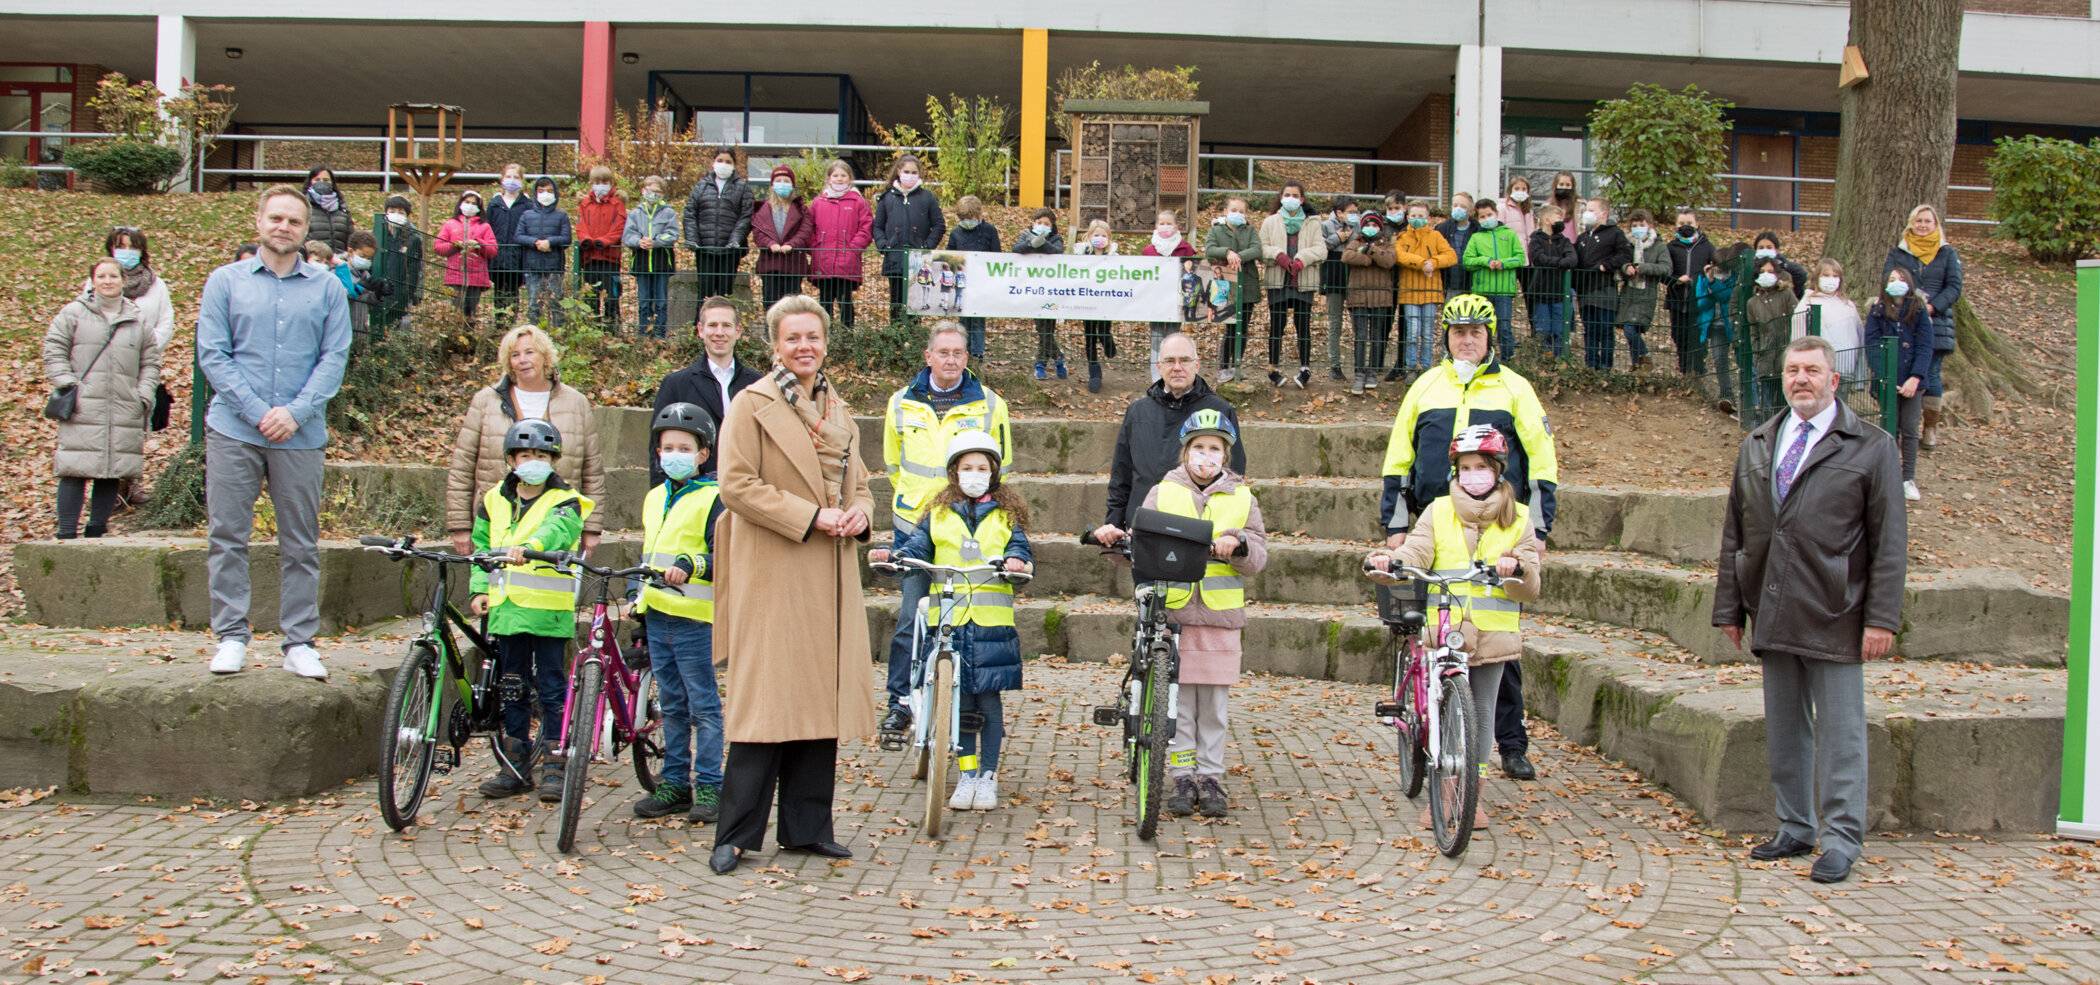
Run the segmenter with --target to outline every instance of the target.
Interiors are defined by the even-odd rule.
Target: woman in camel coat
[[[818,301],[797,293],[780,300],[767,314],[776,368],[733,398],[721,431],[720,496],[726,511],[718,524],[714,549],[718,562],[715,655],[726,675],[725,734],[729,741],[721,815],[710,866],[719,875],[735,870],[742,855],[760,848],[778,787],[778,841],[785,849],[836,858],[852,857],[834,838],[831,811],[838,743],[867,736],[874,729],[874,686],[856,543],[867,539],[873,505],[852,413],[822,375],[829,320]]]

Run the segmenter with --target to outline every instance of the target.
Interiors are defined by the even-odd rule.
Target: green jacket
[[[567,639],[575,635],[576,621],[574,612],[526,608],[506,601],[491,608],[488,618],[488,633],[503,636],[522,634]],[[583,523],[577,504],[573,501],[552,509],[533,537],[548,551],[573,551],[579,547]],[[485,506],[477,504],[471,540],[475,552],[488,551],[490,543],[490,522]],[[512,499],[515,514],[522,516],[534,500],[517,500],[515,475],[506,475],[502,484],[503,495]],[[480,596],[488,592],[488,574],[476,566],[470,574],[470,592]],[[567,487],[557,474],[549,478],[546,488]]]
[[[1492,230],[1479,230],[1468,239],[1462,262],[1471,275],[1471,288],[1474,293],[1486,295],[1513,295],[1519,292],[1517,270],[1525,265],[1524,245],[1515,231],[1506,226],[1498,226]],[[1504,264],[1501,270],[1490,270],[1487,264],[1498,259]]]
[[[1224,264],[1230,254],[1237,254],[1242,262],[1238,285],[1239,303],[1244,306],[1261,297],[1259,267],[1262,252],[1257,226],[1251,222],[1240,226],[1218,223],[1210,226],[1203,255],[1214,264]]]

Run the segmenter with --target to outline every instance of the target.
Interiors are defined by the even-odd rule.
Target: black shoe
[[[1280,371],[1272,368],[1267,375],[1268,380],[1272,386],[1280,388],[1283,384],[1284,378]]]
[[[1087,391],[1091,393],[1099,393],[1102,383],[1102,373],[1101,364],[1097,361],[1090,361],[1088,367]]]
[[[1815,850],[1811,844],[1801,842],[1785,834],[1777,834],[1772,839],[1751,849],[1750,856],[1755,861],[1770,861],[1806,855]]]
[[[1294,378],[1294,382],[1297,387],[1302,390],[1307,388],[1311,379],[1312,374],[1311,369],[1307,366],[1301,366]]]
[[[713,849],[709,862],[710,869],[717,875],[726,875],[731,873],[740,865],[741,855],[736,847],[729,845],[718,845]]]
[[[1218,779],[1211,776],[1203,776],[1197,780],[1196,805],[1197,813],[1206,818],[1221,818],[1227,815],[1227,797]]]
[[[854,857],[851,850],[835,842],[826,841],[800,846],[782,846],[784,850],[798,853],[807,854],[836,859],[850,859]]]
[[[1394,366],[1384,377],[1384,382],[1391,383],[1399,382],[1403,379],[1404,371],[1402,367]]]
[[[498,773],[481,783],[477,789],[479,794],[485,798],[494,799],[510,798],[530,792],[533,788],[532,784],[499,767]]]
[[[1820,855],[1811,868],[1810,877],[1813,882],[1826,884],[1842,882],[1848,879],[1854,862],[1853,858],[1829,851]]]
[[[1333,382],[1342,382],[1346,380],[1342,369],[1337,365],[1330,365],[1330,380]]]
[[[1107,358],[1114,359],[1117,355],[1118,349],[1113,335],[1104,333],[1102,340],[1102,349],[1103,353]]]
[[[693,804],[692,791],[681,784],[660,783],[651,795],[636,802],[633,808],[634,815],[639,818],[650,819],[665,817],[685,810]]]
[[[1194,812],[1194,803],[1196,794],[1194,780],[1188,776],[1179,776],[1172,779],[1172,789],[1163,806],[1165,811],[1169,816],[1180,817],[1188,816]]]
[[[697,824],[711,824],[719,819],[719,806],[720,786],[703,784],[695,787],[691,797],[691,808],[688,814],[688,821]]]
[[[539,799],[545,803],[559,803],[562,798],[562,791],[564,780],[564,768],[559,765],[552,765],[543,770],[538,789]]]
[[[1534,767],[1523,752],[1502,756],[1502,770],[1507,778],[1522,781],[1528,781],[1535,780],[1537,775]]]
[[[911,729],[913,722],[912,714],[908,708],[901,704],[893,704],[879,726],[879,731],[886,732],[906,732]]]

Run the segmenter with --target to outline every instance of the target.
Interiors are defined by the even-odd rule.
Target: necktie
[[[1776,480],[1776,491],[1779,502],[1783,503],[1793,484],[1806,451],[1813,428],[1812,422],[1802,421],[1797,430],[1797,437],[1788,449],[1780,462]]]

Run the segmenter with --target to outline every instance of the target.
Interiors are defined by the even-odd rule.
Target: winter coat
[[[1878,361],[1878,355],[1868,348],[1876,342],[1876,337],[1864,334],[1862,320],[1856,305],[1842,294],[1826,294],[1817,289],[1809,292],[1795,308],[1792,338],[1808,335],[1808,313],[1810,308],[1819,309],[1818,332],[1837,350],[1838,370],[1844,381],[1855,382],[1861,379],[1860,370],[1862,358]]]
[[[1697,287],[1706,267],[1716,257],[1714,248],[1703,232],[1695,232],[1693,240],[1687,243],[1678,238],[1673,228],[1666,243],[1671,263],[1671,269],[1666,297],[1674,309],[1680,311],[1687,320],[1696,316]],[[1680,283],[1679,277],[1690,277],[1688,281]]]
[[[1197,376],[1189,390],[1178,396],[1169,395],[1163,381],[1156,381],[1128,407],[1120,425],[1110,475],[1105,523],[1126,529],[1134,505],[1143,501],[1142,491],[1148,490],[1180,463],[1179,429],[1185,420],[1199,409],[1217,409],[1238,428],[1237,413],[1230,403],[1214,392],[1203,378]],[[1228,469],[1242,476],[1246,474],[1245,442],[1235,442],[1229,453]]]
[[[1532,234],[1538,227],[1535,215],[1532,211],[1530,202],[1520,204],[1506,198],[1496,200],[1498,216],[1503,227],[1509,228],[1518,234],[1520,244],[1527,249],[1527,265],[1529,264],[1528,251],[1528,243]]]
[[[496,239],[491,225],[480,218],[455,215],[444,223],[435,241],[435,251],[448,259],[443,284],[455,287],[484,288],[491,286],[490,261],[497,253]],[[480,245],[478,249],[470,252],[463,245],[470,240]]]
[[[1732,276],[1718,279],[1702,275],[1694,279],[1696,289],[1694,307],[1699,328],[1699,340],[1703,343],[1716,337],[1731,342],[1735,337],[1735,282]]]
[[[1393,237],[1381,235],[1374,241],[1367,241],[1358,233],[1353,233],[1344,239],[1342,261],[1348,268],[1347,291],[1345,301],[1347,309],[1392,309],[1397,295],[1396,252]]]
[[[1348,288],[1348,269],[1342,258],[1343,249],[1354,231],[1348,222],[1332,213],[1320,220],[1322,241],[1327,251],[1327,258],[1320,264],[1320,292],[1327,295],[1344,294]]]
[[[1518,271],[1525,265],[1525,251],[1515,232],[1499,225],[1493,230],[1482,230],[1468,238],[1462,257],[1463,264],[1470,272],[1470,289],[1475,293],[1486,295],[1515,295],[1518,291]],[[1500,261],[1503,269],[1495,270],[1489,267],[1490,261]]]
[[[1657,300],[1671,273],[1672,265],[1665,244],[1654,234],[1644,243],[1628,238],[1632,246],[1631,264],[1637,269],[1634,277],[1621,277],[1618,300],[1617,317],[1620,324],[1643,328],[1653,324]]]
[[[1002,252],[998,229],[988,221],[980,221],[975,228],[965,229],[959,223],[949,228],[947,248],[953,250],[983,252]]]
[[[1022,687],[1022,655],[1016,626],[993,627],[967,623],[957,627],[953,639],[960,666],[959,675],[964,692],[971,694],[1016,690]],[[932,562],[935,554],[931,522],[911,527],[893,546],[893,555]],[[1035,558],[1025,531],[1015,525],[1006,545],[980,544],[987,559],[1013,557],[1032,564]],[[995,502],[985,500],[973,502],[955,502],[946,507],[961,517],[973,535],[986,515],[998,507]]]
[[[858,282],[863,278],[863,255],[873,240],[871,207],[858,190],[849,190],[835,199],[821,194],[812,199],[809,207],[812,223],[812,277],[832,278]]]
[[[1201,634],[1184,634],[1180,651],[1180,684],[1233,685],[1241,674],[1242,650],[1236,646],[1229,649],[1203,649],[1190,643]],[[1267,567],[1266,534],[1258,502],[1251,504],[1245,527],[1238,529],[1213,529],[1213,539],[1228,533],[1237,535],[1245,548],[1245,554],[1236,554],[1228,563],[1243,578],[1252,576]],[[1183,467],[1175,467],[1146,493],[1143,508],[1158,509],[1158,485],[1173,483],[1190,491],[1199,514],[1213,495],[1227,494],[1246,484],[1245,479],[1228,469],[1212,480],[1209,489],[1199,488]],[[1192,592],[1185,607],[1168,611],[1169,622],[1178,627],[1194,626],[1238,630],[1246,626],[1246,609],[1212,610],[1204,603],[1200,592]]]
[[[163,348],[172,340],[174,329],[172,304],[166,281],[144,267],[151,278],[150,286],[136,296],[132,298],[128,281],[126,294],[140,309],[141,319],[149,328],[155,344]],[[84,280],[79,291],[80,295],[92,294],[92,280]]]
[[[1901,266],[1911,275],[1915,292],[1932,306],[1931,320],[1935,331],[1935,350],[1942,353],[1950,352],[1957,348],[1953,309],[1963,293],[1964,275],[1960,259],[1953,247],[1943,241],[1930,266],[1923,264],[1902,243],[1891,249],[1881,275],[1881,283],[1886,283],[1889,270]]]
[[[676,271],[676,252],[674,246],[680,235],[678,210],[667,202],[660,200],[653,209],[645,202],[627,211],[621,235],[621,244],[628,249],[631,270],[636,273],[668,274]],[[641,243],[646,238],[653,244],[648,248],[642,248]]]
[[[1746,304],[1752,341],[1754,371],[1760,377],[1776,379],[1781,375],[1785,348],[1791,340],[1794,298],[1789,285],[1783,278],[1770,288],[1755,287]]]
[[[1580,234],[1576,241],[1577,264],[1573,280],[1579,304],[1585,307],[1613,309],[1617,303],[1619,290],[1618,279],[1623,266],[1632,262],[1632,244],[1624,232],[1614,223],[1606,221]]]
[[[425,242],[423,234],[411,224],[395,225],[387,221],[373,272],[386,285],[373,304],[372,316],[387,325],[423,300],[425,280]]]
[[[1279,213],[1264,218],[1259,230],[1262,258],[1267,262],[1262,271],[1262,286],[1266,289],[1281,289],[1287,287],[1310,292],[1318,290],[1320,264],[1328,255],[1317,222],[1308,216],[1297,234],[1295,253],[1289,250],[1289,236],[1285,228],[1285,217]],[[1286,257],[1304,264],[1287,285],[1284,268],[1276,261]]]
[[[719,424],[726,419],[727,412],[718,383],[704,350],[690,365],[669,372],[661,382],[653,401],[653,412],[660,411],[672,403],[683,402],[695,404],[708,412],[710,420],[717,423],[717,445],[710,446],[708,460],[700,466],[703,473],[715,473],[719,467]],[[734,367],[728,387],[731,401],[743,389],[760,378],[759,371],[733,359]],[[666,480],[653,446],[650,455],[650,479],[652,486]]]
[[[907,275],[908,251],[933,249],[939,246],[948,227],[935,195],[922,185],[907,194],[893,185],[882,192],[874,206],[873,237],[875,246],[882,251],[882,271],[885,276],[901,277]]]
[[[501,482],[510,469],[503,447],[506,434],[518,417],[508,374],[496,384],[482,388],[472,398],[455,441],[446,483],[445,520],[448,534],[471,531],[475,504],[483,492]],[[549,399],[546,419],[562,434],[564,451],[555,463],[556,474],[586,497],[598,503],[606,503],[605,464],[600,455],[592,404],[580,392],[556,381]],[[586,533],[602,532],[602,513],[595,513],[585,522]]]
[[[499,192],[487,199],[484,214],[495,236],[497,249],[491,273],[515,273],[523,271],[524,248],[519,246],[515,239],[516,224],[521,215],[536,204],[529,194],[521,193],[515,203],[507,202]]]
[[[1880,300],[1871,305],[1864,329],[1866,341],[1877,344],[1882,338],[1895,337],[1899,340],[1894,382],[1899,386],[1910,378],[1929,379],[1933,355],[1934,329],[1921,301],[1908,305],[1908,317],[1901,316],[1906,306]]]
[[[1065,250],[1065,243],[1062,235],[1053,228],[1046,236],[1038,237],[1033,233],[1032,226],[1016,235],[1010,246],[1010,251],[1017,254],[1062,254]]]
[[[566,252],[574,237],[569,216],[561,210],[559,200],[554,206],[541,206],[535,201],[531,207],[518,216],[514,224],[512,242],[521,248],[520,266],[526,273],[559,273],[565,269]],[[536,249],[536,242],[541,239],[548,240],[549,250],[543,253]]]
[[[1572,279],[1570,272],[1577,268],[1578,258],[1575,245],[1549,227],[1533,231],[1527,246],[1527,267],[1523,278],[1527,296],[1535,303],[1567,303]]]
[[[1403,227],[1394,238],[1395,261],[1398,274],[1398,303],[1404,305],[1441,304],[1444,300],[1444,274],[1457,264],[1459,259],[1447,240],[1431,226],[1418,228]],[[1424,261],[1431,262],[1438,269],[1438,273],[1424,273],[1421,268]]]
[[[683,231],[685,241],[689,247],[732,251],[740,257],[748,240],[752,213],[756,203],[756,197],[749,183],[739,175],[723,183],[710,174],[695,184],[689,195],[683,214]]]
[[[1445,238],[1461,261],[1444,270],[1444,283],[1447,294],[1466,293],[1470,288],[1472,272],[1463,262],[1467,246],[1472,236],[1480,230],[1477,224],[1470,221],[1462,227],[1448,219],[1434,226],[1435,231]]]
[[[309,201],[309,227],[306,238],[308,242],[317,241],[327,243],[336,255],[347,253],[349,236],[355,231],[355,222],[345,202],[336,211],[326,211]]]
[[[722,575],[716,581],[715,658],[726,680],[725,733],[731,743],[770,743],[822,739],[855,740],[873,733],[875,718],[870,637],[855,540],[829,536],[813,529],[820,508],[832,505],[811,431],[783,397],[778,379],[769,375],[737,394],[721,432],[720,496],[725,509],[713,544]],[[844,470],[841,508],[875,514],[861,454],[848,454]],[[849,408],[834,395],[829,404],[830,421],[854,429]]]
[[[1250,305],[1258,297],[1262,279],[1260,267],[1263,254],[1258,228],[1250,224],[1236,226],[1220,222],[1212,225],[1208,234],[1203,255],[1212,263],[1214,270],[1222,273],[1230,256],[1238,256],[1242,265],[1236,287],[1240,305]]]
[[[1490,525],[1514,490],[1504,481],[1484,500],[1474,500],[1462,494],[1448,494],[1428,504],[1394,557],[1402,564],[1429,570],[1470,567],[1470,559],[1438,557],[1434,537],[1442,511],[1456,509],[1468,547],[1476,551],[1481,531]],[[1482,632],[1469,617],[1458,627],[1473,644],[1468,665],[1475,666],[1513,661],[1521,656],[1521,632]],[[1512,552],[1522,567],[1521,584],[1504,587],[1509,599],[1521,603],[1535,601],[1541,592],[1540,543],[1535,535],[1523,538]]]
[[[1789,407],[1767,421],[1742,440],[1724,520],[1711,623],[1717,627],[1749,625],[1745,646],[1757,655],[1772,652],[1843,663],[1859,663],[1864,629],[1870,626],[1900,632],[1906,571],[1907,523],[1896,441],[1837,401],[1834,421],[1799,467],[1785,503],[1775,503],[1774,481],[1780,428],[1791,429],[1794,413]]]
[[[786,215],[782,226],[785,232],[777,232],[771,196],[757,203],[751,222],[752,244],[755,249],[754,272],[761,274],[807,276],[811,268],[809,248],[814,232],[807,207],[799,196],[786,202]],[[776,244],[791,247],[788,253],[776,253],[770,248]]]
[[[608,263],[617,265],[620,260],[627,210],[626,202],[616,191],[602,198],[588,192],[580,199],[574,233],[579,246],[579,263]]]
[[[137,303],[123,297],[112,311],[101,310],[88,295],[66,304],[50,323],[43,341],[44,374],[53,391],[69,386],[78,386],[74,415],[58,423],[54,473],[65,478],[111,479],[136,477],[143,473],[143,447],[158,384],[161,352]]]

